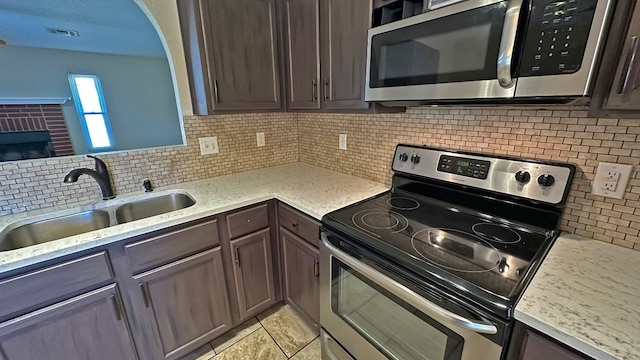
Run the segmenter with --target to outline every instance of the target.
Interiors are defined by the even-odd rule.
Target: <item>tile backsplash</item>
[[[640,119],[605,119],[589,118],[585,111],[529,110],[487,107],[478,109],[466,108],[412,108],[402,114],[380,114],[372,115],[307,113],[298,115],[298,138],[300,161],[388,184],[391,182],[391,159],[397,143],[421,144],[430,146],[573,163],[578,168],[561,223],[561,229],[640,251]],[[624,198],[620,200],[591,195],[591,183],[599,162],[631,164],[634,168]],[[338,134],[347,134],[347,150],[338,150]]]
[[[567,110],[535,110],[488,108],[413,108],[402,114],[382,114],[370,115],[348,114],[288,113],[188,116],[184,118],[186,136],[189,145],[130,151],[100,155],[109,166],[117,194],[141,191],[143,179],[151,179],[155,187],[299,161],[389,184],[391,180],[391,157],[398,142],[574,163],[578,168],[561,225],[561,229],[640,251],[640,119],[605,119],[589,118],[585,111]],[[100,199],[100,191],[95,181],[83,175],[76,184],[63,184],[62,179],[69,170],[79,167],[93,167],[93,161],[82,156],[67,157],[0,164],[0,216],[80,201]],[[590,195],[590,185],[599,162],[613,162],[635,165],[623,200]],[[218,136],[220,154],[200,156],[198,137]],[[338,134],[347,134],[347,150],[338,150]],[[265,132],[266,147],[256,147],[256,132]]]
[[[184,117],[185,131],[188,145],[129,151],[97,155],[107,163],[111,173],[116,193],[127,193],[143,190],[142,184],[145,179],[150,179],[155,186],[160,186],[201,179],[298,161],[296,114],[288,113],[265,114],[224,115],[199,117],[190,116]],[[94,168],[94,161],[83,156],[64,157],[5,163],[0,163],[0,216],[81,201],[101,199],[100,191],[96,182],[88,176],[81,176],[76,184],[63,184],[62,179],[72,169],[80,167]],[[198,137],[218,136],[220,154],[201,156]],[[256,145],[256,132],[265,132],[266,146],[259,149]]]

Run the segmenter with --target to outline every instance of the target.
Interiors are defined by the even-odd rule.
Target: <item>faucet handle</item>
[[[91,155],[87,155],[88,158],[93,158],[95,161],[95,168],[98,173],[103,174],[107,174],[108,176],[108,172],[106,164],[100,159],[97,157]]]

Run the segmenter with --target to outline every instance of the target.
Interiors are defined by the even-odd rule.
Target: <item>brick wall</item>
[[[61,105],[0,105],[0,132],[31,131],[48,130],[51,137],[53,146],[57,156],[73,155],[74,153],[62,111]]]
[[[116,193],[128,193],[142,190],[143,181],[150,178],[156,187],[293,162],[298,161],[296,114],[286,113],[269,114],[253,114],[198,117],[185,117],[184,122],[188,145],[138,150],[99,155],[107,164],[111,172]],[[71,169],[82,167],[94,168],[94,161],[83,156],[69,156],[58,158],[42,159],[5,163],[0,163],[0,216],[82,201],[101,199],[99,187],[94,180],[82,175],[75,184],[65,184],[61,181]],[[220,154],[200,156],[198,137],[218,136]],[[256,142],[256,132],[265,132],[266,147],[257,148]]]
[[[341,114],[298,114],[300,161],[388,184],[391,180],[391,159],[397,143],[421,144],[438,147],[574,163],[578,168],[561,223],[564,230],[629,248],[640,249],[640,119],[604,119],[588,118],[585,111],[531,110],[485,108],[481,109],[453,108],[413,108],[402,114],[355,115]],[[590,195],[592,181],[599,162],[611,162],[635,165],[623,200]],[[348,151],[338,150],[338,133],[347,133]]]

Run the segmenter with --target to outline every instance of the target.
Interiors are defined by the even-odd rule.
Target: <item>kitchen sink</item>
[[[78,213],[71,215],[53,218],[21,225],[10,230],[0,237],[0,251],[4,251],[22,248],[43,243],[104,228],[110,227],[110,217],[108,211],[98,210],[92,210]]]
[[[197,202],[187,194],[179,192],[174,192],[157,196],[147,195],[141,200],[133,199],[129,202],[119,205],[111,205],[107,202],[96,205],[99,209],[80,211],[71,215],[59,216],[52,213],[50,218],[31,222],[23,221],[9,225],[0,235],[0,252],[17,249],[44,243],[68,237],[146,218],[190,207]]]
[[[186,208],[195,204],[195,200],[186,194],[180,193],[174,193],[155,197],[149,199],[141,200],[125,204],[118,207],[115,212],[117,221],[120,224],[134,221],[149,217],[166,213]]]

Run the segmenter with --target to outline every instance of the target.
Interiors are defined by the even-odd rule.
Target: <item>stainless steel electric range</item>
[[[323,359],[357,359],[495,360],[504,358],[512,329],[514,307],[556,237],[559,221],[575,170],[572,164],[546,162],[398,144],[394,155],[392,188],[387,192],[327,214],[322,220],[321,268],[320,279]]]

